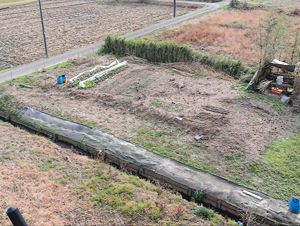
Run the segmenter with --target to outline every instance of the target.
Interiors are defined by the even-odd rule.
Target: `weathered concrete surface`
[[[57,135],[58,139],[62,139],[96,153],[101,153],[105,155],[108,160],[142,175],[150,179],[155,179],[168,184],[173,188],[190,196],[194,190],[206,190],[206,195],[202,201],[210,204],[224,211],[237,215],[239,214],[239,210],[246,210],[251,208],[253,212],[266,220],[269,225],[300,225],[300,216],[289,211],[288,203],[283,201],[274,199],[263,194],[238,185],[221,178],[188,166],[176,161],[149,151],[123,140],[117,138],[110,134],[78,124],[70,122],[51,116],[28,107],[26,107],[19,113],[18,117],[11,117],[12,121],[29,127],[43,133]],[[244,190],[248,191],[261,197],[261,200],[243,193]],[[0,111],[0,116],[6,114]]]

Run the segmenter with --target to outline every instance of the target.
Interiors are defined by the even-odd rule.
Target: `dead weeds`
[[[189,22],[184,24],[180,27],[176,27],[166,32],[159,37],[159,39],[163,39],[174,40],[178,42],[189,43],[193,48],[213,54],[229,55],[237,59],[241,59],[245,62],[251,65],[256,65],[259,58],[259,46],[257,45],[259,30],[259,25],[262,21],[262,20],[267,18],[267,12],[259,9],[257,10],[245,11],[235,10],[219,12],[200,19]]]
[[[74,154],[71,150],[66,150],[42,137],[36,136],[0,121],[0,182],[2,191],[11,205],[17,205],[28,224],[33,225],[132,225],[172,224],[177,225],[208,225],[209,221],[205,221],[192,214],[197,204],[187,202],[179,196],[166,191],[150,183],[119,171],[105,164],[81,155]],[[1,196],[0,203],[1,210],[0,225],[11,225],[5,213],[7,207]],[[223,219],[224,225],[230,225],[229,221]],[[178,211],[177,206],[181,206],[182,210]]]

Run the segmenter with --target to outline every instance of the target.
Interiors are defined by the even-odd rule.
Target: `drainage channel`
[[[93,156],[101,156],[106,162],[140,177],[152,181],[157,181],[171,189],[181,193],[184,198],[190,200],[195,191],[205,190],[205,196],[200,200],[204,205],[214,208],[220,213],[231,218],[236,219],[240,218],[240,213],[251,210],[256,216],[264,221],[266,225],[300,225],[300,216],[289,211],[288,203],[283,201],[274,199],[262,193],[248,189],[221,178],[199,170],[163,156],[148,151],[142,148],[123,140],[116,138],[110,134],[78,124],[67,121],[57,118],[36,110],[26,106],[18,115],[10,115],[0,110],[0,118],[10,121],[13,124],[36,132],[44,135],[64,144],[71,145]]]
[[[1,117],[1,111],[0,114],[0,119],[10,122],[12,125],[24,130],[32,134],[44,137],[50,140],[62,148],[72,150],[73,153],[91,158],[96,159],[96,158],[101,159],[101,162],[103,162],[119,170],[123,171],[128,174],[136,176],[141,179],[148,181],[155,185],[157,185],[157,181],[151,180],[133,171],[129,171],[116,164],[113,162],[103,161],[105,160],[101,158],[101,155],[96,156],[84,150],[64,141],[59,140],[52,136],[46,135],[48,134],[41,133],[36,130],[31,129],[20,124],[9,120],[6,119],[8,118]],[[160,184],[163,188],[169,191],[174,191],[178,193],[182,196],[182,198],[190,202],[192,201],[198,203],[196,204],[201,204],[206,207],[217,211],[218,213],[219,214],[226,218],[230,218],[230,219],[238,221],[242,221],[241,217],[239,216],[234,215],[222,210],[216,208],[210,204],[199,202],[193,200],[193,196],[189,196],[184,193],[180,192],[168,187],[167,185],[162,185]],[[247,226],[247,223],[243,225]]]

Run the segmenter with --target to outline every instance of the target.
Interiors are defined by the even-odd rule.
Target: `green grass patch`
[[[191,158],[192,153],[198,153],[199,151],[203,151],[201,147],[191,145],[190,143],[184,144],[180,144],[176,142],[176,137],[167,132],[159,131],[152,127],[146,127],[136,131],[132,131],[138,134],[134,138],[126,139],[131,142],[136,144],[144,148],[149,151],[151,151],[176,160],[185,164],[216,175],[220,175],[220,172],[213,166],[200,157],[195,157]]]
[[[38,164],[39,170],[42,171],[50,171],[48,170],[52,169],[56,168],[59,164],[60,163],[55,160],[50,158],[48,159],[44,162]]]
[[[73,66],[74,66],[73,59],[66,61],[50,67],[46,69],[50,69],[63,68],[69,68]]]
[[[14,95],[8,94],[4,94],[0,95],[0,110],[4,111],[11,114],[16,115],[22,110],[24,106]]]
[[[209,209],[201,205],[196,208],[194,213],[198,216],[204,219],[209,219],[213,218],[215,214],[213,210],[211,209]]]
[[[40,78],[38,77],[30,77],[30,75],[24,75],[26,76],[22,76],[15,79],[14,82],[18,83],[29,84],[29,85],[33,83]]]
[[[300,132],[294,132],[289,136],[283,139],[280,139],[274,142],[268,147],[267,152],[264,157],[259,160],[248,165],[248,172],[259,177],[262,181],[258,184],[254,184],[254,188],[264,192],[276,198],[287,200],[287,201],[294,197],[299,197],[300,195]]]
[[[222,169],[216,169],[217,166],[210,163],[199,157],[195,157],[191,158],[192,155],[201,152],[205,152],[205,149],[191,144],[193,143],[182,144],[176,143],[176,137],[167,132],[159,131],[152,127],[147,127],[134,132],[136,136],[128,140],[148,150],[176,160],[185,164],[227,179],[243,186],[263,192],[275,198],[287,200],[293,197],[300,197],[300,191],[300,132],[295,132],[286,138],[274,142],[266,148],[266,153],[258,160],[249,162],[246,158],[242,150],[234,150],[228,155],[224,157],[225,165]],[[218,170],[225,170],[228,174],[223,174]]]
[[[35,74],[42,72],[52,71],[57,68],[69,68],[73,66],[74,66],[73,60],[68,60],[68,61],[43,69],[39,71],[35,72],[9,80],[4,82],[0,84],[0,88],[8,84],[11,85],[12,85],[15,83],[21,83],[30,85],[31,84],[42,79],[41,77],[31,77]]]

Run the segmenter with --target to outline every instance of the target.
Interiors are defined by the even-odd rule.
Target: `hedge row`
[[[174,42],[165,41],[161,42],[157,42],[140,39],[124,40],[126,39],[114,36],[106,36],[105,43],[100,52],[105,53],[111,53],[115,54],[119,56],[132,55],[142,58],[146,59],[151,62],[198,62],[202,64],[210,66],[219,71],[222,71],[236,78],[240,77],[243,74],[249,72],[249,68],[245,67],[241,61],[234,61],[227,57],[210,55],[194,51],[186,45],[178,44]]]

